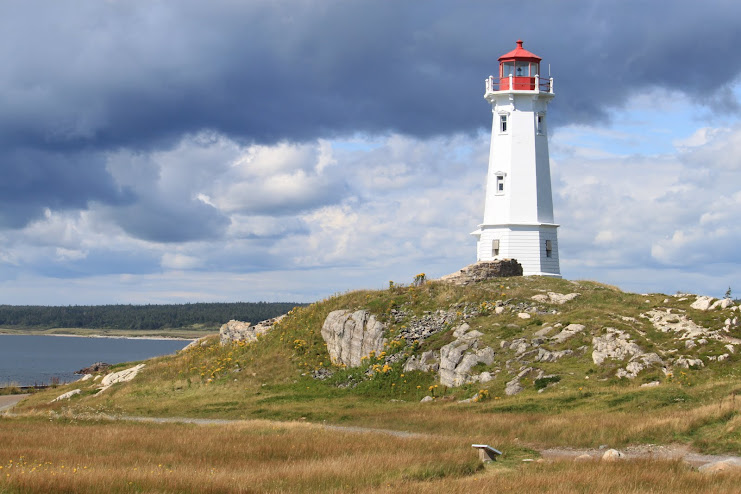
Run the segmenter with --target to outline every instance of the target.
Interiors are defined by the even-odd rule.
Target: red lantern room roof
[[[521,61],[540,62],[542,59],[536,55],[526,50],[522,47],[523,43],[523,40],[517,40],[517,48],[503,55],[498,59],[500,62],[507,61],[512,61],[516,60]]]

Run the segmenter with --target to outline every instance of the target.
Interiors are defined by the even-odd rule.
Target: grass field
[[[649,368],[635,380],[614,378],[619,361],[596,367],[589,353],[575,351],[591,344],[591,336],[608,326],[624,329],[643,347],[669,357],[677,353],[678,340],[641,320],[641,312],[654,308],[679,310],[707,328],[722,325],[724,314],[692,310],[689,300],[658,294],[632,295],[598,283],[526,278],[461,287],[430,283],[421,287],[394,287],[388,290],[351,292],[296,310],[256,343],[221,346],[215,336],[190,351],[150,360],[133,382],[115,386],[97,396],[96,382],[74,383],[30,396],[16,409],[30,418],[0,421],[10,445],[8,460],[47,458],[31,445],[47,436],[68,437],[49,447],[51,466],[32,481],[16,472],[1,489],[29,492],[43,491],[43,483],[59,478],[60,461],[76,467],[81,476],[64,476],[68,491],[91,492],[105,484],[120,492],[270,492],[291,491],[488,492],[738,492],[739,474],[703,475],[676,461],[633,461],[614,464],[565,461],[522,463],[523,458],[537,458],[536,450],[555,447],[589,448],[655,444],[681,444],[703,453],[741,455],[741,361],[735,352],[720,364],[706,358],[727,351],[718,340],[681,353],[704,359],[709,365],[668,374]],[[365,368],[345,369],[332,366],[319,330],[331,310],[366,308],[388,323],[390,347],[404,322],[390,319],[391,308],[402,308],[411,318],[442,307],[481,308],[467,322],[483,334],[484,342],[498,349],[500,339],[527,338],[545,325],[581,323],[587,332],[569,342],[575,350],[573,357],[537,364],[561,380],[539,393],[535,382],[524,382],[526,390],[516,396],[505,396],[506,371],[490,382],[447,389],[438,384],[433,373],[403,372],[401,362],[387,366],[387,371],[367,374]],[[582,295],[567,305],[528,320],[487,310],[493,300],[529,301],[532,295],[552,290],[561,293],[577,291]],[[241,419],[246,423],[223,426],[154,425],[96,422],[101,415],[126,415]],[[327,431],[312,422],[411,431],[422,435],[411,438]],[[486,468],[479,467],[471,443],[489,443],[505,452],[503,461]],[[409,351],[435,350],[450,341],[450,332],[442,332]],[[493,367],[506,369],[514,356],[499,349]],[[74,388],[82,392],[67,401],[49,403],[55,397]],[[313,379],[311,373],[329,366],[335,374],[324,380]],[[81,452],[92,443],[111,453],[90,456]],[[476,394],[486,398],[474,403],[457,403]],[[435,396],[434,403],[418,403],[425,394]],[[659,381],[658,387],[640,387],[648,381]],[[107,457],[127,456],[117,463]]]
[[[250,421],[238,424],[202,426],[193,425],[120,423],[36,418],[2,418],[0,424],[0,493],[31,492],[127,493],[132,492],[562,492],[651,492],[655,493],[696,492],[737,493],[741,474],[728,473],[709,476],[695,471],[677,461],[635,461],[614,463],[561,461],[523,464],[522,459],[537,459],[537,454],[519,444],[503,442],[497,445],[506,452],[499,461],[485,467],[481,465],[467,435],[446,434],[399,438],[384,434],[328,431],[317,425],[266,421]]]

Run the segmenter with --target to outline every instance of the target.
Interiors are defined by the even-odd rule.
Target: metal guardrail
[[[542,79],[537,75],[533,77],[516,77],[511,75],[507,77],[497,78],[491,76],[485,80],[486,88],[486,93],[492,92],[513,90],[516,91],[529,91],[553,93],[553,78]]]

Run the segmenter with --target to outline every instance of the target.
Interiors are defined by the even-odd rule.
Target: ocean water
[[[10,383],[20,385],[49,384],[55,378],[62,382],[69,382],[80,378],[73,373],[96,362],[106,362],[110,364],[147,359],[152,357],[175,353],[187,345],[190,341],[178,340],[160,340],[109,338],[64,337],[41,335],[0,335],[0,387]]]

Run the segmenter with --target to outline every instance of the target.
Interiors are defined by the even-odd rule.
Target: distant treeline
[[[64,328],[119,329],[140,329],[145,330],[179,328],[218,328],[224,323],[232,319],[254,323],[284,314],[296,306],[305,304],[289,303],[270,303],[266,302],[248,303],[202,303],[162,305],[110,305],[88,306],[24,306],[0,305],[0,327],[13,328],[34,328],[41,329]]]

